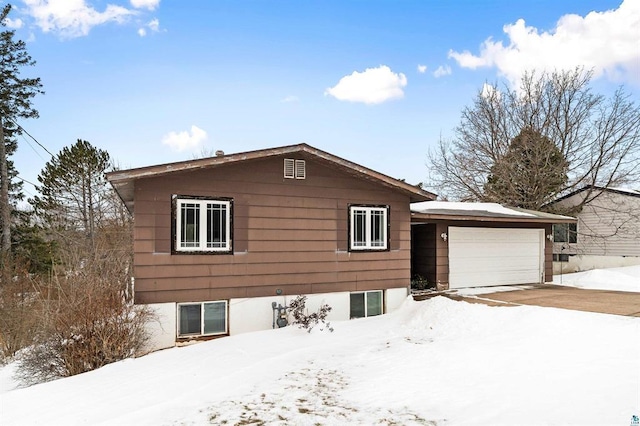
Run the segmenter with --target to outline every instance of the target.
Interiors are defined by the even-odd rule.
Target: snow
[[[429,213],[433,210],[444,210],[467,211],[484,211],[490,213],[510,215],[520,216],[535,217],[535,215],[507,208],[499,204],[495,203],[465,202],[432,201],[431,201],[411,203],[411,211],[418,213]]]
[[[629,424],[633,415],[640,415],[640,319],[532,306],[492,307],[437,297],[420,303],[408,298],[397,312],[377,317],[332,323],[335,332],[307,332],[293,327],[239,335],[153,353],[143,357],[115,363],[92,372],[18,390],[4,383],[13,364],[0,369],[0,416],[2,425],[95,424],[101,425],[247,424],[260,421],[277,425],[352,424],[373,425],[404,424],[466,425],[471,424],[511,425],[544,424]]]
[[[553,283],[559,285],[575,287],[587,289],[624,291],[631,292],[640,292],[640,265],[616,268],[598,269],[568,274],[558,275],[554,275]]]

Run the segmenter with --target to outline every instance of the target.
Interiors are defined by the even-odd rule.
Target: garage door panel
[[[544,232],[540,229],[449,227],[449,240],[450,288],[530,283],[539,282],[541,278],[543,249],[544,243]]]

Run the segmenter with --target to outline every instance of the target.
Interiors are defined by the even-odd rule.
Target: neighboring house
[[[159,326],[154,331],[152,349],[168,347],[180,342],[271,328],[278,312],[272,306],[285,305],[295,295],[308,295],[308,308],[313,311],[323,302],[333,307],[330,318],[336,320],[376,315],[396,309],[407,296],[411,273],[411,220],[410,203],[436,199],[434,194],[304,144],[255,151],[107,173],[107,177],[134,217],[134,303],[151,305],[159,315]]]
[[[575,218],[516,208],[506,207],[493,203],[467,203],[428,201],[412,204],[412,276],[424,279],[442,289],[451,289],[468,287],[541,283],[553,281],[552,260],[552,224],[559,223],[570,225],[575,224]]]
[[[640,264],[640,191],[618,188],[605,188],[594,186],[588,186],[560,198],[552,203],[557,209],[567,209],[581,204],[585,197],[594,198],[575,214],[579,221],[574,225],[561,224],[554,226],[554,260],[563,262],[563,272],[596,268]]]

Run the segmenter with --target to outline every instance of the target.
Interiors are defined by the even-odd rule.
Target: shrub
[[[290,312],[293,318],[292,324],[298,325],[299,328],[306,329],[309,333],[316,325],[321,324],[326,325],[326,327],[331,333],[334,330],[326,319],[327,315],[333,309],[325,303],[322,304],[317,312],[309,314],[306,308],[306,296],[298,296],[290,302],[289,307]]]

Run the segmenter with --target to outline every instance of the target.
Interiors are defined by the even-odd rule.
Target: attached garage
[[[412,204],[411,241],[412,277],[427,281],[433,287],[443,289],[541,283],[552,281],[552,223],[575,223],[575,218],[528,210],[507,207],[492,203],[464,203],[431,201]]]
[[[450,226],[448,235],[449,243],[449,289],[479,286],[537,283],[543,282],[544,276],[544,229],[496,228],[462,227]]]

